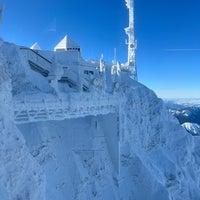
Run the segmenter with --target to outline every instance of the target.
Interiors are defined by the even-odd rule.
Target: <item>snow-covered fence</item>
[[[13,100],[14,117],[15,123],[19,124],[32,122],[54,120],[62,120],[72,118],[76,118],[83,117],[91,115],[94,116],[102,114],[106,114],[118,112],[118,104],[119,96],[116,94],[100,94],[96,95],[91,93],[83,95],[79,93],[75,93],[71,94],[65,95],[59,98],[55,96],[51,95],[46,95],[48,94],[42,95],[43,94],[25,96],[15,97]]]

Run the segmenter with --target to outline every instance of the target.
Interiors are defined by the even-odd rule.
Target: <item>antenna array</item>
[[[128,36],[128,42],[127,40],[128,50],[128,58],[127,67],[131,74],[134,78],[134,80],[138,81],[137,72],[136,62],[135,53],[137,47],[137,43],[134,36],[134,0],[124,0],[126,1],[126,5],[129,10],[129,27],[125,28],[125,31]]]

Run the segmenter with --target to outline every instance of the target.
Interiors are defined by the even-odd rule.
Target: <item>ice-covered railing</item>
[[[36,51],[29,48],[24,47],[20,47],[20,48],[23,52],[23,53],[27,60],[33,62],[41,67],[46,70],[50,71],[51,69],[52,62],[43,56],[41,55]]]
[[[118,112],[119,97],[117,93],[115,94],[102,94],[90,93],[86,94],[76,93],[69,93],[71,94],[66,94],[59,98],[50,94],[42,94],[30,95],[14,97],[13,99],[13,103],[14,117],[15,123],[20,124],[24,123],[41,121],[56,120],[62,120],[66,119],[83,117],[91,115],[94,116],[98,115]]]

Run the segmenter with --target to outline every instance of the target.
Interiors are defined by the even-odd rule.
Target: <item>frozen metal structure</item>
[[[72,119],[89,116],[100,116],[111,115],[115,116],[116,124],[116,129],[113,133],[110,141],[114,142],[112,152],[113,162],[117,173],[120,174],[120,157],[123,150],[119,145],[122,145],[127,134],[127,125],[128,123],[126,114],[123,111],[126,104],[126,99],[123,95],[123,89],[132,77],[137,81],[137,73],[135,59],[136,42],[134,38],[134,21],[133,0],[126,0],[127,6],[129,10],[129,27],[125,29],[128,36],[128,62],[122,66],[116,59],[116,49],[114,53],[114,59],[112,63],[104,62],[102,55],[99,61],[95,60],[87,60],[82,57],[80,46],[67,35],[55,46],[54,51],[47,51],[41,50],[38,44],[34,43],[30,48],[21,46],[19,49],[20,54],[22,54],[23,59],[26,64],[25,70],[30,80],[34,82],[34,88],[40,88],[38,93],[20,93],[17,88],[17,95],[13,95],[11,100],[12,104],[13,117],[16,124],[23,124],[43,121]]]
[[[137,47],[137,43],[134,36],[134,0],[126,0],[126,5],[129,10],[129,26],[126,28],[125,29],[126,34],[128,35],[128,39],[127,43],[128,47],[128,61],[126,65],[126,67],[130,72],[132,77],[133,75],[134,79],[134,80],[138,81],[137,72],[136,62],[135,53]]]
[[[119,113],[119,103],[117,99],[119,99],[118,94],[102,94],[99,96],[95,96],[91,93],[86,93],[82,94],[78,93],[74,93],[65,97],[59,98],[61,99],[56,98],[52,95],[47,94],[39,95],[31,95],[21,96],[17,98],[12,98],[13,104],[14,116],[14,120],[16,124],[23,124],[33,122],[45,121],[54,120],[60,120],[76,118],[84,117],[92,115],[93,116],[101,115],[105,115],[111,113]]]

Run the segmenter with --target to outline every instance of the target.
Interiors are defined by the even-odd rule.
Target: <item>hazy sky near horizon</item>
[[[106,61],[112,61],[115,47],[117,50],[117,59],[125,63],[127,59],[127,47],[125,43],[126,36],[124,29],[128,24],[128,11],[125,5],[125,0],[103,0],[99,1],[89,0],[14,0],[4,0],[5,4],[5,8],[3,18],[3,24],[0,25],[0,35],[4,40],[25,46],[31,46],[34,42],[38,42],[41,48],[45,50],[53,50],[54,46],[67,34],[80,45],[82,49],[83,58],[99,58],[102,53]],[[200,72],[200,0],[135,0],[135,36],[138,42],[138,48],[136,53],[139,81],[152,89],[161,97],[176,98],[180,97],[189,98],[200,97],[200,80],[199,76]]]

